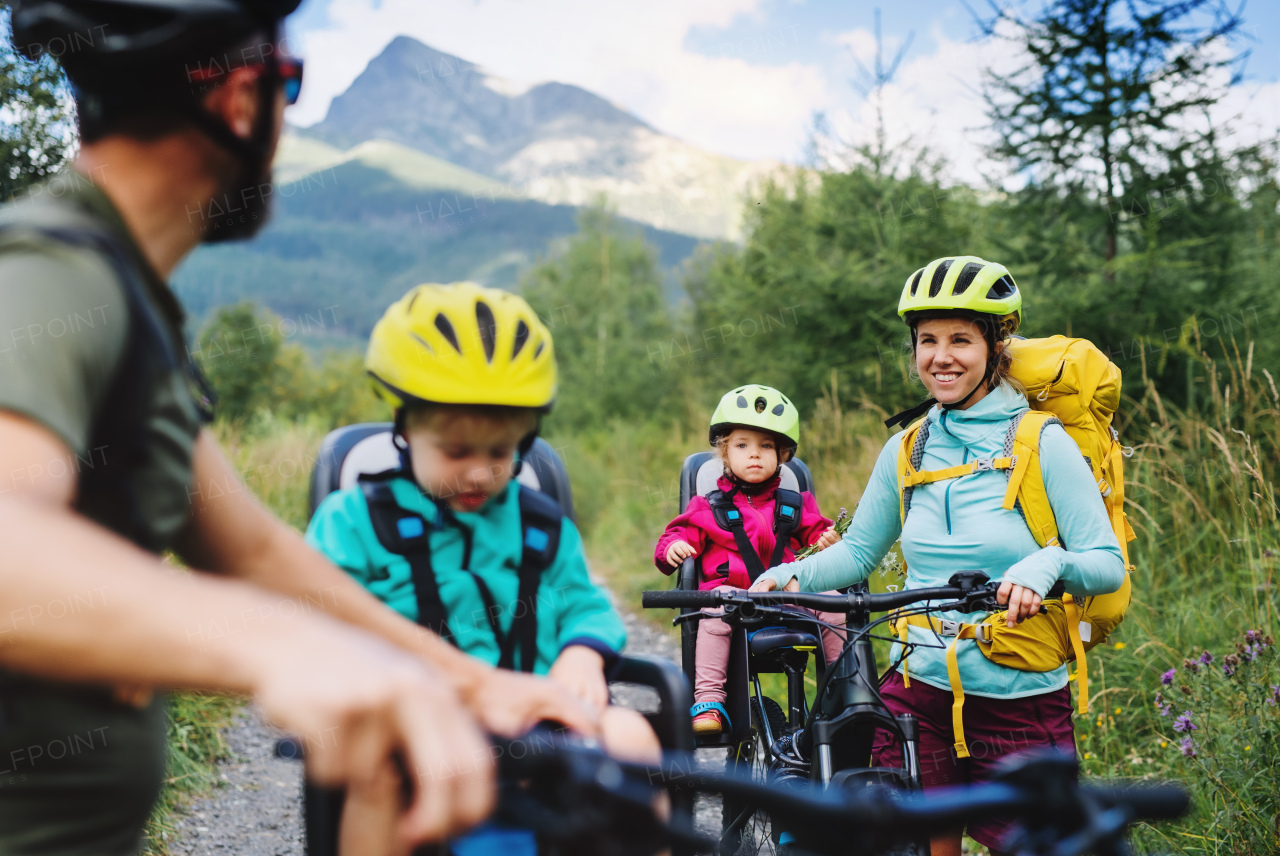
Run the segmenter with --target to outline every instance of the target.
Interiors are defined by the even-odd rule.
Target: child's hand
[[[815,543],[815,545],[818,551],[824,550],[841,540],[841,536],[833,526],[826,531]]]
[[[560,685],[598,714],[604,711],[610,700],[608,686],[604,676],[604,659],[599,653],[583,645],[572,645],[562,651],[548,673],[548,678]]]
[[[686,559],[694,556],[698,553],[691,545],[682,540],[677,540],[669,546],[666,556],[666,561],[673,567],[677,567]]]

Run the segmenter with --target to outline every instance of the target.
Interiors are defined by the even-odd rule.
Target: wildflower
[[[1263,639],[1261,644],[1265,647],[1270,647],[1274,645],[1275,641],[1273,637],[1268,633]]]
[[[1229,677],[1235,674],[1236,669],[1240,662],[1239,657],[1233,654],[1224,657],[1223,668],[1224,675]]]
[[[1088,752],[1084,752],[1084,759],[1087,760],[1091,759],[1092,755]]]
[[[1184,713],[1175,720],[1173,728],[1177,732],[1188,732],[1198,730],[1198,726],[1191,721],[1192,711],[1184,711]]]
[[[1162,740],[1160,743],[1160,748],[1167,748],[1168,746],[1168,742]]]
[[[1251,644],[1244,649],[1241,653],[1241,658],[1246,662],[1252,662],[1257,656],[1261,649]]]
[[[1183,665],[1186,670],[1193,674],[1197,673],[1199,670],[1199,666],[1196,662],[1189,659],[1184,659]]]
[[[1115,708],[1114,713],[1116,715],[1120,715],[1122,711],[1123,710],[1119,707]]]
[[[1272,558],[1276,555],[1272,550],[1268,549],[1264,549],[1264,556],[1267,558]]]
[[[1115,650],[1122,650],[1127,647],[1127,643],[1123,642],[1116,642],[1113,646]]]
[[[1262,635],[1260,630],[1248,630],[1245,634],[1246,641],[1251,645],[1261,640]]]
[[[1205,650],[1196,662],[1206,665],[1214,661],[1214,657],[1209,651]]]
[[[1270,685],[1270,695],[1263,701],[1267,705],[1275,706],[1280,700],[1280,685]]]
[[[1168,686],[1172,684],[1176,676],[1176,669],[1171,669],[1162,674],[1161,679],[1162,685]]]
[[[1185,757],[1192,758],[1197,757],[1195,741],[1188,737],[1184,737],[1181,742],[1180,747],[1180,751]]]
[[[1247,751],[1251,751],[1251,745],[1247,745],[1244,747],[1244,751],[1249,752]]]
[[[1186,695],[1191,695],[1192,691],[1189,686],[1183,685],[1179,689]]]

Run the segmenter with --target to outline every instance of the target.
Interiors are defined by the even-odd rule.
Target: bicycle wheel
[[[719,853],[723,856],[777,856],[778,850],[777,837],[768,814],[736,799],[725,798],[723,802],[722,833]],[[730,748],[727,770],[747,774],[760,783],[767,781],[771,757],[770,748],[766,743],[763,723],[767,715],[770,729],[779,736],[786,727],[786,717],[780,705],[771,698],[754,696],[751,700],[751,740]]]

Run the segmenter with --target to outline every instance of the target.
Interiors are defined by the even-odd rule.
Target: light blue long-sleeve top
[[[914,488],[905,525],[900,523],[900,502],[896,470],[901,433],[892,437],[881,452],[849,528],[842,541],[808,559],[778,566],[766,574],[781,588],[795,577],[804,591],[825,591],[864,581],[900,537],[907,568],[906,589],[945,585],[958,570],[981,570],[993,581],[1009,580],[1044,596],[1059,579],[1071,595],[1088,596],[1113,592],[1121,586],[1125,573],[1122,555],[1092,473],[1078,447],[1059,424],[1050,424],[1042,431],[1039,460],[1062,546],[1039,547],[1018,510],[1001,508],[1008,481],[1006,471],[990,470]],[[1003,454],[1004,437],[1013,418],[1029,407],[1024,395],[1003,384],[965,411],[948,411],[936,406],[926,416],[932,422],[919,470],[937,470]],[[998,665],[985,658],[973,640],[962,640],[958,648],[958,662],[965,693],[998,698],[1017,698],[1061,689],[1069,679],[1066,665],[1049,672],[1026,672]],[[909,657],[910,676],[942,689],[950,688],[942,641],[925,628],[909,627],[909,641],[921,645]],[[936,613],[939,618],[973,622],[981,620],[982,613]],[[901,656],[900,646],[894,645],[893,658]]]

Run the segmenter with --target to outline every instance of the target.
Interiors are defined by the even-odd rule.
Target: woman
[[[908,569],[906,588],[944,585],[957,570],[981,570],[1000,584],[998,601],[1007,606],[1009,627],[1035,614],[1055,584],[1074,596],[1105,594],[1121,587],[1125,573],[1121,552],[1088,464],[1059,423],[1048,423],[1040,436],[1040,466],[1060,535],[1059,545],[1039,547],[1017,508],[1002,508],[1008,477],[999,469],[980,469],[969,475],[912,487],[905,517],[896,473],[901,434],[891,437],[880,455],[850,527],[839,544],[805,561],[781,565],[761,577],[752,589],[829,590],[865,580],[899,537]],[[898,309],[910,329],[916,371],[936,404],[926,412],[927,430],[918,470],[940,470],[1002,455],[1008,430],[1029,408],[1024,394],[1009,377],[1011,360],[1005,344],[1020,324],[1021,294],[1005,267],[973,257],[937,259],[907,279]],[[957,757],[952,719],[952,697],[944,651],[929,628],[909,626],[909,642],[920,645],[909,657],[909,681],[898,671],[882,687],[883,700],[895,714],[912,713],[919,718],[921,772],[925,788],[985,780],[1001,758],[1038,746],[1074,752],[1067,667],[1034,673],[1000,666],[987,659],[972,639],[957,643],[957,658],[967,700],[962,712],[969,757]],[[998,851],[1009,825],[1001,821],[970,824],[969,836]],[[899,746],[882,731],[874,749],[876,764],[899,766]],[[932,840],[932,856],[959,856],[962,829]],[[973,622],[982,616],[951,612],[937,618]]]

